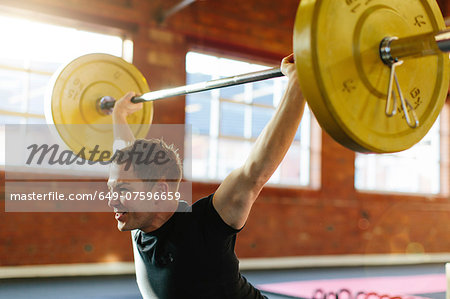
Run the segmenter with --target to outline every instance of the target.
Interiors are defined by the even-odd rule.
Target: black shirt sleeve
[[[209,237],[215,238],[226,239],[235,235],[243,229],[236,229],[230,226],[224,221],[216,210],[213,205],[213,200],[214,194],[212,194],[207,197],[200,200],[201,201],[205,201],[200,204],[204,205],[204,220],[205,230],[212,234]]]

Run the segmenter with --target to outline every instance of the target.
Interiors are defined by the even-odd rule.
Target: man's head
[[[130,146],[116,152],[112,159],[108,187],[112,193],[108,204],[114,209],[119,231],[123,231],[135,229],[140,229],[144,231],[151,231],[159,227],[171,212],[176,209],[178,202],[174,200],[169,200],[170,196],[177,192],[182,174],[181,162],[177,152],[173,146],[169,146],[163,141],[159,139],[152,139],[148,140],[137,140]]]

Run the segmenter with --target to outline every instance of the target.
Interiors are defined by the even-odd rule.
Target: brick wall
[[[245,229],[238,236],[237,252],[240,257],[263,257],[337,254],[450,252],[449,232],[450,202],[447,196],[408,196],[358,193],[354,189],[354,153],[337,144],[327,135],[323,133],[321,157],[321,188],[317,190],[265,188],[253,209]],[[258,61],[277,64],[281,57],[292,51],[292,30],[298,2],[293,0],[267,1],[248,0],[210,1],[198,1],[165,20],[162,13],[180,1],[172,0],[63,0],[4,0],[1,5],[10,12],[58,22],[72,19],[126,31],[134,41],[134,62],[147,78],[152,90],[185,84],[184,57],[189,48],[244,58],[252,57]],[[132,261],[131,243],[128,233],[120,233],[115,229],[116,223],[112,213],[4,213],[4,201],[0,200],[0,265],[16,265],[121,261]],[[156,102],[154,123],[184,123],[184,97]],[[198,199],[214,191],[218,185],[201,183],[193,183],[193,198]],[[1,173],[2,191],[5,173]]]

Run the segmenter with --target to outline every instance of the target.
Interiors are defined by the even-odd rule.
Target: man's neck
[[[164,225],[174,214],[177,211],[179,203],[177,201],[175,206],[174,204],[171,210],[172,211],[164,212],[155,212],[154,218],[151,225],[147,227],[143,228],[141,228],[142,231],[146,233],[152,232],[158,229]]]

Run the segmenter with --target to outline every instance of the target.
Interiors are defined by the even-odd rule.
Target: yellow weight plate
[[[97,106],[98,100],[104,96],[111,96],[117,100],[130,90],[140,94],[148,92],[149,88],[145,78],[135,66],[118,57],[106,54],[88,54],[74,60],[65,66],[53,76],[51,87],[47,96],[46,111],[47,122],[54,124],[59,134],[63,140],[74,153],[79,153],[83,148],[88,159],[90,155],[88,152],[97,148],[98,152],[112,151],[113,139],[112,117],[101,112]],[[153,103],[144,103],[144,108],[128,117],[128,122],[135,125],[131,126],[136,138],[143,138],[147,135],[153,116]],[[97,161],[100,157],[100,152],[93,157]],[[108,160],[103,158],[99,160]]]
[[[313,112],[321,125],[336,141],[355,151],[384,153],[404,150],[412,146],[422,139],[434,123],[445,101],[449,82],[449,62],[448,53],[425,57],[405,59],[404,64],[395,68],[404,95],[410,101],[414,108],[420,123],[418,128],[413,129],[408,126],[401,111],[391,118],[385,116],[385,110],[390,68],[381,61],[379,54],[379,46],[382,39],[388,36],[405,37],[432,32],[437,32],[445,27],[444,21],[435,0],[341,0],[302,0],[298,9],[294,32],[294,52],[301,87]]]

